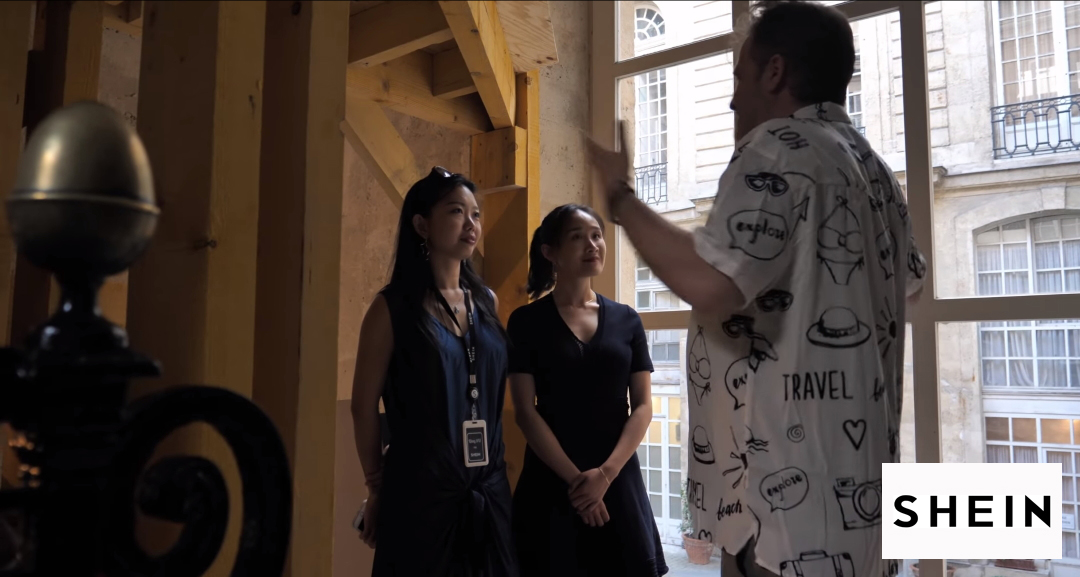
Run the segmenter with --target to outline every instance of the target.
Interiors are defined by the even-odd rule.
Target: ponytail
[[[543,224],[534,231],[529,253],[529,268],[527,286],[527,291],[531,300],[536,300],[555,286],[554,264],[544,256],[542,248],[545,244],[551,244],[546,238],[545,224],[548,222],[546,218]]]
[[[603,230],[605,226],[604,220],[596,211],[587,206],[576,204],[566,204],[555,208],[547,215],[534,233],[529,252],[529,269],[527,285],[526,289],[531,300],[536,300],[552,289],[556,282],[554,264],[543,255],[543,245],[556,247],[560,244],[563,231],[568,217],[575,212],[580,211],[594,218]]]

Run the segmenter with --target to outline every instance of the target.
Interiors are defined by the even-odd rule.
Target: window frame
[[[903,96],[906,169],[904,178],[914,239],[926,257],[927,267],[921,299],[909,308],[907,322],[911,328],[909,347],[912,356],[914,383],[913,407],[915,424],[915,461],[920,462],[941,462],[940,378],[938,367],[938,324],[964,322],[1057,319],[1061,310],[1080,310],[1080,293],[990,297],[941,297],[937,288],[936,253],[933,224],[933,190],[926,53],[925,1],[885,0],[862,0],[834,5],[852,21],[898,11],[901,31],[900,49],[904,87]],[[615,149],[619,103],[619,80],[650,70],[674,66],[736,49],[736,36],[732,32],[622,60],[618,59],[618,2],[614,0],[592,1],[591,100],[591,137],[600,144]],[[690,310],[639,313],[645,329],[687,329],[691,315]],[[618,295],[621,273],[612,265],[593,281],[593,288],[603,294]],[[945,560],[919,560],[921,577],[945,577]],[[610,235],[609,247],[617,264],[621,250],[633,250],[621,232]],[[749,11],[750,1],[732,1],[732,21],[737,23]],[[606,212],[602,191],[592,188],[590,202],[594,208]]]

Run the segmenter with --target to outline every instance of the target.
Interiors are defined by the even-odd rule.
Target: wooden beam
[[[498,129],[514,126],[516,110],[515,81],[513,65],[495,4],[494,0],[451,1],[441,0],[440,5],[464,59],[471,73],[494,128]]]
[[[139,81],[138,128],[153,167],[157,197],[162,210],[155,238],[148,251],[129,271],[128,330],[134,347],[162,362],[163,378],[136,382],[131,393],[136,396],[177,384],[211,384],[250,397],[253,387],[257,238],[266,3],[262,1],[228,2],[147,1]],[[159,449],[159,455],[178,451],[207,457],[220,467],[231,496],[240,495],[239,471],[225,442],[200,425],[175,432]],[[207,575],[225,575],[234,562],[242,516],[242,500],[230,497],[230,519],[222,549]],[[140,531],[141,539],[167,543],[168,531],[155,526],[155,531]]]
[[[550,12],[550,6],[548,0],[498,0],[496,4],[515,72],[522,73],[558,63],[558,55]]]
[[[472,75],[465,62],[460,50],[453,49],[438,53],[433,56],[433,86],[432,91],[434,96],[444,99],[450,99],[478,92]]]
[[[352,106],[353,102],[375,102],[384,107],[468,134],[476,134],[491,131],[492,125],[478,96],[470,95],[448,100],[435,97],[432,92],[433,71],[431,55],[424,52],[415,52],[401,58],[370,68],[349,66],[347,82],[347,106]]]
[[[253,399],[270,415],[283,437],[292,467],[294,497],[290,555],[284,575],[331,575],[333,554],[335,433],[343,173],[343,140],[337,124],[345,114],[345,78],[349,36],[347,2],[304,1],[299,3],[273,2],[267,3],[266,44],[257,266],[255,363]]]
[[[19,160],[23,144],[23,125],[28,53],[30,46],[35,3],[31,0],[21,1],[0,2],[0,190],[6,196],[15,184]],[[0,296],[0,342],[5,346],[9,345],[16,249],[7,224],[6,205],[0,203]]]
[[[28,55],[34,18],[34,2],[30,0],[0,2],[0,190],[6,195],[14,186],[23,143],[23,124]],[[7,223],[6,206],[0,202],[0,345],[5,346],[12,344],[9,339],[10,334],[16,258],[16,248]],[[0,488],[19,486],[19,461],[7,442],[13,432],[9,425],[0,425]]]
[[[26,104],[23,117],[28,136],[48,114],[61,107],[82,100],[97,100],[102,40],[102,12],[104,4],[98,0],[44,2],[45,32],[41,49],[30,52],[27,71]],[[34,266],[24,257],[18,256],[16,260],[11,328],[11,342],[21,345],[34,329],[46,320],[59,301],[59,290],[50,273]]]
[[[540,193],[539,128],[539,73],[534,71],[517,75],[516,129],[525,132],[525,145],[515,152],[526,164],[525,190],[513,190],[484,195],[482,200],[486,247],[483,272],[485,282],[495,290],[500,302],[499,317],[505,323],[515,309],[528,303],[525,287],[527,283],[529,249],[533,234],[540,221],[539,197]],[[503,411],[504,442],[506,446],[507,469],[511,487],[515,487],[523,466],[525,439],[514,419],[514,408],[511,400]],[[474,155],[472,171],[486,171],[485,160]]]
[[[527,185],[527,134],[525,129],[513,126],[472,137],[471,166],[470,178],[476,184],[478,193],[486,194],[496,192],[524,189]]]
[[[364,67],[378,65],[430,46],[451,40],[453,35],[436,1],[395,1],[381,4],[350,17],[349,44],[349,63]]]
[[[141,22],[142,2],[138,2],[139,6],[138,11],[139,17],[136,21],[130,17],[131,11],[129,7],[130,2],[125,1],[114,4],[106,3],[103,7],[103,25],[123,32],[136,37],[140,37],[142,33]]]
[[[527,166],[526,188],[528,211],[528,242],[530,247],[534,232],[539,227],[542,220],[540,209],[540,145],[539,72],[536,68],[528,72],[517,74],[517,126],[526,130],[527,150]]]
[[[413,154],[385,114],[377,104],[370,102],[350,102],[346,110],[346,120],[342,122],[342,131],[355,152],[363,159],[397,209],[401,208],[403,200],[410,187],[424,176],[417,164]]]

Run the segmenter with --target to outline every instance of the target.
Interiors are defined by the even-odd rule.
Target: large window
[[[662,527],[677,526],[681,519],[682,505],[680,492],[682,485],[682,435],[681,430],[682,408],[682,400],[679,396],[661,395],[652,396],[653,418],[643,443],[637,449],[643,480],[647,490],[654,515]]]
[[[855,48],[855,62],[853,75],[848,87],[847,96],[847,112],[854,126],[858,128],[861,132],[865,134],[865,130],[863,118],[862,93],[861,56],[859,38],[858,23],[853,23],[852,25]]]
[[[1077,439],[1057,442],[1042,428],[1033,441],[990,435],[985,416],[1034,420],[1037,428],[1067,415],[1080,415],[1080,324],[1061,317],[1080,317],[1080,273],[1080,179],[1080,155],[1061,154],[1049,161],[1032,155],[1080,148],[1080,2],[884,2],[833,3],[851,19],[858,44],[858,66],[847,90],[846,107],[855,125],[867,127],[867,138],[906,190],[912,233],[927,259],[922,297],[902,321],[910,328],[899,453],[904,461],[973,462],[1003,459],[1002,446],[1010,459],[1072,460],[1063,482],[1075,482]],[[711,213],[719,179],[734,152],[733,118],[729,106],[734,85],[732,70],[740,36],[723,27],[717,32],[696,34],[700,3],[653,1],[665,24],[663,49],[634,53],[630,28],[641,2],[593,2],[592,137],[613,148],[617,119],[642,130],[634,135],[638,153],[653,153],[639,138],[652,135],[649,109],[639,113],[639,79],[663,70],[666,87],[666,201],[650,205],[665,219],[687,231],[703,224]],[[688,421],[697,406],[686,401],[685,345],[677,349],[663,331],[684,330],[692,317],[686,307],[672,308],[668,290],[648,267],[637,261],[632,245],[621,231],[614,234],[612,266],[594,282],[598,290],[638,309],[649,338],[663,384],[654,386],[654,395],[681,399],[683,444],[694,438]],[[644,446],[651,482],[673,470],[653,467],[648,454],[657,433],[671,432],[659,416]],[[1078,557],[1075,528],[1067,524],[1063,539],[1066,557]],[[750,1],[730,2],[730,21],[738,21],[750,10]],[[944,577],[944,563],[919,566],[920,577]],[[910,559],[900,568],[903,577],[912,577]],[[651,492],[660,501],[677,493]],[[722,7],[710,3],[706,8],[719,14]],[[1061,561],[1039,563],[1053,570]],[[914,396],[939,402],[914,403]],[[670,509],[657,513],[667,523]],[[680,364],[668,361],[674,349]]]
[[[1074,416],[1033,418],[1025,416],[987,415],[985,420],[986,436],[986,461],[992,463],[1060,463],[1062,467],[1062,555],[1067,558],[1080,558],[1080,546],[1078,542],[1077,519],[1078,509],[1077,476],[1080,469],[1080,420]]]
[[[1051,216],[1040,218],[1019,220],[985,230],[976,235],[976,267],[978,295],[985,296],[1072,292],[1080,291],[1080,218],[1073,216]],[[979,323],[981,361],[983,387],[1040,388],[1080,388],[1080,321],[1055,320]]]
[[[1038,154],[1077,150],[1080,146],[1080,112],[1077,99],[1080,94],[1080,0],[1054,1],[1009,0],[993,2],[995,50],[997,57],[997,105],[993,112],[993,127],[995,131],[995,158],[1007,158],[1019,154]]]
[[[997,10],[1001,96],[1003,105],[1080,93],[1080,29],[1080,0],[1054,1],[1044,0],[996,1]]]

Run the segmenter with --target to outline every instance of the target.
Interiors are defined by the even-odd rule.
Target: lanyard
[[[469,400],[472,420],[478,420],[478,402],[479,392],[475,366],[476,352],[475,345],[476,341],[474,317],[469,291],[463,284],[462,288],[467,316],[468,330],[463,332],[456,316],[439,289],[435,291],[439,302],[455,325],[462,334],[465,341],[467,364],[469,375],[469,381],[467,393]]]

